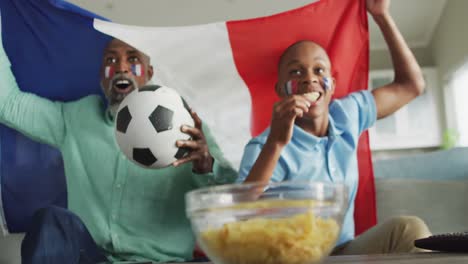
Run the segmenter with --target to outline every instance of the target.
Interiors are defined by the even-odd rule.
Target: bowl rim
[[[212,205],[201,205],[199,201],[209,196],[218,196],[220,199],[223,195],[227,196],[233,195],[233,191],[238,191],[239,194],[261,188],[262,192],[271,189],[282,187],[288,187],[305,188],[309,187],[313,190],[335,190],[343,192],[343,202],[347,203],[349,193],[347,185],[343,182],[308,181],[295,180],[293,181],[286,181],[270,183],[261,182],[228,184],[215,186],[210,186],[193,190],[185,194],[186,206],[186,213],[190,214],[196,211],[206,209],[212,207]],[[285,192],[285,189],[278,189],[278,192]],[[274,190],[269,194],[275,194]]]
[[[291,181],[287,180],[287,181],[268,183],[261,182],[243,183],[225,184],[221,185],[209,186],[190,191],[185,195],[193,195],[205,193],[221,193],[220,191],[248,189],[260,187],[267,187],[271,188],[293,186],[301,187],[310,186],[320,186],[332,188],[336,189],[339,188],[344,188],[346,187],[345,183],[341,182],[312,181],[308,181],[298,180]]]

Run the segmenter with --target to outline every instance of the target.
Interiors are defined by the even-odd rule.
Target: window
[[[445,95],[446,99],[445,102],[446,106],[447,118],[447,122],[449,129],[454,129],[459,138],[458,142],[455,144],[458,146],[468,146],[468,106],[467,102],[468,94],[468,61],[463,66],[458,69],[453,75],[446,90],[447,90]]]
[[[423,68],[423,74],[426,81],[426,88],[423,94],[416,98],[407,105],[403,107],[393,114],[385,118],[378,120],[374,126],[369,129],[371,150],[387,150],[419,148],[437,147],[441,145],[441,125],[439,119],[439,104],[435,92],[437,88],[437,71],[433,68]],[[379,70],[370,72],[370,90],[377,88],[392,81],[394,73],[393,70]]]

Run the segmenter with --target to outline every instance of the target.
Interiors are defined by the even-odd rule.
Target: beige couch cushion
[[[461,231],[468,231],[468,200],[465,195],[468,194],[468,180],[431,180],[409,179],[376,179],[376,187],[378,222],[390,217],[398,215],[415,215],[425,220],[430,229],[434,233],[439,233]]]
[[[21,242],[23,238],[23,234],[11,234],[13,235],[4,236],[0,235],[0,264],[21,264],[20,254],[20,250]]]

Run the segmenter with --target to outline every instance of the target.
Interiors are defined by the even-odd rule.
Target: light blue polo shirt
[[[360,134],[373,125],[377,117],[375,101],[370,91],[358,91],[350,94],[344,98],[333,100],[329,108],[329,120],[328,137],[318,137],[306,132],[298,126],[294,126],[292,139],[282,151],[281,155],[270,182],[277,182],[291,180],[337,182],[344,182],[348,188],[349,194],[348,209],[345,215],[343,226],[337,245],[340,245],[354,238],[354,205],[358,184],[358,172],[357,149]],[[267,128],[263,133],[249,141],[245,148],[239,171],[239,182],[244,181],[259,155],[271,129]]]

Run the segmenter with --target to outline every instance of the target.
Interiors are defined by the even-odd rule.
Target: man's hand
[[[202,122],[198,115],[193,111],[191,109],[190,113],[195,123],[195,127],[190,127],[185,125],[181,127],[181,131],[191,136],[192,140],[179,140],[176,142],[176,146],[186,148],[190,150],[189,154],[185,157],[178,160],[173,163],[174,166],[178,166],[185,163],[189,162],[193,162],[193,171],[197,173],[208,173],[212,171],[213,163],[214,160],[210,153],[202,128]]]
[[[367,0],[367,10],[372,16],[377,17],[375,16],[380,16],[388,14],[389,10],[390,2],[390,0]]]
[[[273,144],[277,144],[282,147],[284,146],[291,140],[294,123],[297,117],[301,118],[308,111],[311,104],[304,95],[292,95],[278,102],[274,106],[272,115],[271,128],[270,133],[268,138],[268,142]]]

